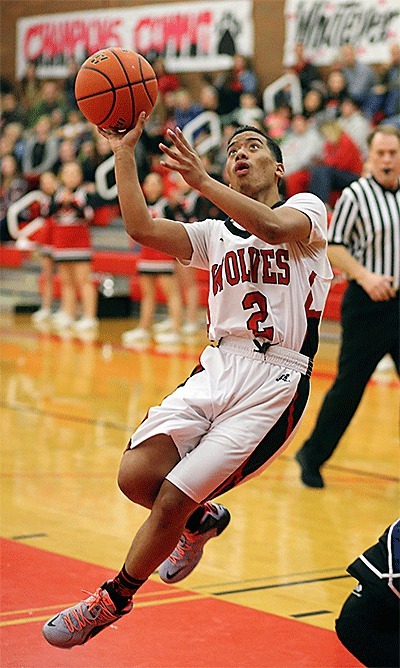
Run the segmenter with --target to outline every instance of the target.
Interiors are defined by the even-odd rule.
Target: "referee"
[[[368,382],[378,363],[389,352],[400,376],[399,325],[400,239],[400,131],[391,125],[382,125],[375,128],[368,138],[368,166],[370,174],[355,181],[344,190],[336,205],[328,232],[329,244],[328,254],[332,264],[348,276],[350,282],[343,298],[341,313],[342,337],[337,376],[323,403],[312,434],[297,453],[296,458],[300,465],[302,482],[308,487],[323,488],[325,483],[319,469],[332,455],[356,411]]]
[[[400,638],[399,631],[400,609],[400,517],[388,528],[375,544],[362,553],[346,570],[359,582],[346,600],[336,622],[336,633],[343,644],[364,666],[385,666],[385,668],[398,668],[400,660]]]

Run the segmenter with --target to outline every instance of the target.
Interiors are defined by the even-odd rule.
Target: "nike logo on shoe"
[[[173,573],[166,572],[165,576],[167,580],[171,580],[171,579],[176,577],[183,569],[184,568],[181,568]]]
[[[53,627],[57,626],[54,623],[54,621],[60,616],[59,614],[57,615],[47,622],[47,625]]]

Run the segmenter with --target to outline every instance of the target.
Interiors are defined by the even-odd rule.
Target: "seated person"
[[[311,177],[308,191],[318,196],[327,204],[333,205],[332,195],[348,186],[361,175],[363,162],[360,150],[350,137],[344,132],[338,120],[332,119],[323,122],[320,129],[324,141],[322,158],[320,162],[311,167]]]

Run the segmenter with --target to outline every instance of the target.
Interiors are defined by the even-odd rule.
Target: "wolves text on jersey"
[[[225,254],[220,264],[214,264],[211,268],[212,287],[214,295],[223,290],[225,281],[231,286],[236,285],[240,282],[245,282],[271,284],[288,285],[290,281],[289,250],[280,248],[276,249],[272,248],[260,249],[251,246],[249,247],[230,251]]]

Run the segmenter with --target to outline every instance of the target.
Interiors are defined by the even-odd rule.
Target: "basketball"
[[[142,56],[134,51],[122,48],[113,47],[98,51],[89,57],[81,66],[78,72],[75,83],[75,95],[78,107],[87,120],[99,127],[116,131],[125,131],[131,129],[136,123],[141,112],[150,113],[156,101],[158,92],[158,85],[155,73],[149,62]]]

